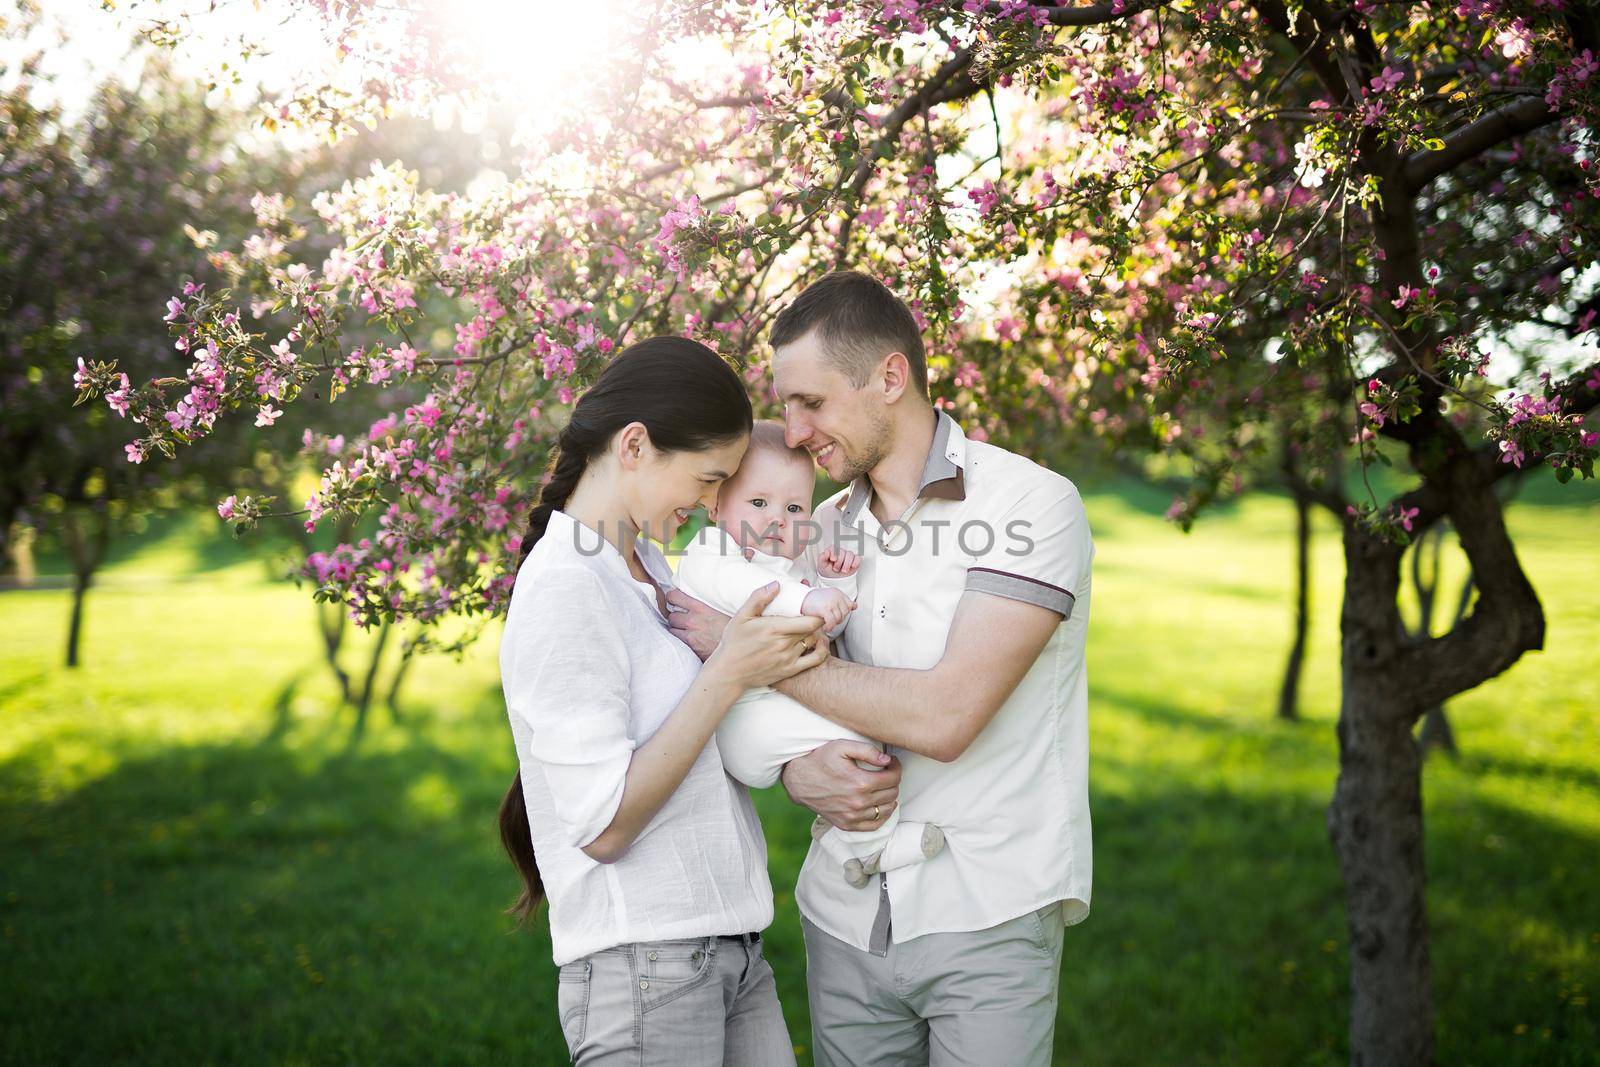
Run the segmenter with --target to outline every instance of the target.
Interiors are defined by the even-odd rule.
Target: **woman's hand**
[[[714,671],[721,678],[744,689],[771,684],[824,662],[829,652],[820,632],[822,620],[812,617],[763,617],[761,613],[777,595],[780,586],[773,582],[752,594],[728,622],[718,646],[706,662],[705,671]]]

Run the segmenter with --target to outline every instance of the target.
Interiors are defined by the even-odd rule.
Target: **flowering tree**
[[[1122,454],[1168,453],[1186,466],[1190,487],[1169,513],[1187,528],[1213,499],[1247,490],[1269,441],[1290,449],[1295,488],[1340,518],[1345,548],[1339,781],[1327,818],[1347,888],[1352,986],[1352,1060],[1425,1064],[1433,1055],[1418,752],[1410,731],[1421,712],[1502,672],[1543,641],[1543,614],[1505,527],[1495,483],[1530,464],[1591,477],[1597,438],[1581,421],[1600,395],[1593,358],[1597,27],[1593,9],[1563,1],[1123,0],[1062,7],[1023,0],[864,0],[816,6],[732,0],[716,7],[655,3],[622,11],[572,106],[549,106],[504,172],[465,195],[433,191],[397,162],[316,198],[309,215],[268,197],[251,239],[212,255],[229,288],[179,291],[168,313],[179,344],[196,357],[186,380],[125,390],[137,454],[173,453],[235,416],[270,421],[299,396],[409,387],[415,394],[361,434],[327,446],[322,484],[303,504],[240,495],[228,509],[241,525],[286,513],[311,526],[354,511],[378,515],[377,535],[307,560],[320,597],[342,601],[358,620],[482,621],[504,608],[520,522],[564,406],[614,347],[645,332],[687,332],[721,347],[769,402],[760,354],[763,330],[789,293],[821,270],[848,263],[883,275],[911,304],[927,330],[936,400],[973,430],[1047,461],[1088,434]],[[486,102],[496,81],[451,40],[450,8],[311,2],[360,76],[309,80],[288,92],[263,121],[339,132],[397,109]],[[1396,604],[1406,544],[1446,518],[1456,530],[1479,589],[1474,608],[1445,636],[1408,635]],[[1398,463],[1406,487],[1387,499],[1336,474]],[[86,388],[114,388],[117,368],[90,353]],[[336,238],[326,256],[305,255],[311,231]],[[258,317],[290,314],[281,332]]]
[[[60,545],[73,570],[73,595],[65,658],[68,666],[77,666],[87,592],[116,535],[157,501],[204,500],[235,479],[258,438],[233,427],[163,471],[126,462],[128,435],[117,417],[129,411],[133,377],[171,380],[189,362],[172,348],[158,309],[175,276],[204,268],[189,221],[205,215],[214,226],[244,234],[249,194],[243,169],[229,155],[239,116],[205,105],[201,87],[174,79],[159,60],[132,85],[100,85],[73,114],[40,99],[36,52],[0,72],[0,246],[0,551],[15,527],[42,529]],[[74,413],[75,384],[87,383],[87,370],[74,354],[88,350],[119,362],[103,404]],[[37,11],[23,4],[14,21],[0,22],[7,49],[35,41]]]

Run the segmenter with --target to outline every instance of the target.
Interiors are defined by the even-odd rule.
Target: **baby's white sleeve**
[[[736,542],[719,528],[708,526],[686,547],[675,576],[675,584],[683,592],[728,615],[734,614],[753,592],[775,581],[781,585],[778,595],[762,614],[772,616],[799,616],[806,594],[812,590],[804,583],[772,571],[745,558]]]

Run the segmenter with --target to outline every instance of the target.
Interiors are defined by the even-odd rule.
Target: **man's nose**
[[[785,440],[786,446],[792,449],[800,447],[811,435],[810,427],[805,422],[803,417],[786,411],[784,421]]]

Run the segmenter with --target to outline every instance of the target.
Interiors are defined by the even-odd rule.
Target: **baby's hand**
[[[831,546],[822,549],[818,556],[818,574],[831,578],[840,578],[852,576],[859,569],[860,559],[858,553]]]
[[[857,604],[840,590],[831,588],[822,588],[814,590],[807,594],[802,603],[801,614],[822,619],[827,630],[832,630],[845,622],[851,611],[855,610]]]

